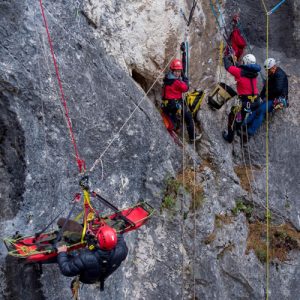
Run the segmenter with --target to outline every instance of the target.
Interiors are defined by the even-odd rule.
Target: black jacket
[[[84,283],[90,284],[98,282],[102,279],[106,278],[111,274],[121,265],[122,261],[126,259],[128,253],[128,249],[123,236],[119,234],[118,238],[118,242],[115,248],[109,251],[105,251],[98,249],[92,251],[87,249],[81,250],[78,254],[74,256],[66,253],[66,252],[59,253],[57,260],[62,274],[69,277],[80,275],[80,281]],[[108,262],[103,264],[103,260]]]
[[[286,73],[279,67],[278,66],[274,74],[270,75],[268,78],[268,88],[269,92],[268,99],[273,100],[276,98],[283,97],[287,99],[288,97],[288,79]],[[264,85],[260,95],[263,100],[266,96],[266,85]]]

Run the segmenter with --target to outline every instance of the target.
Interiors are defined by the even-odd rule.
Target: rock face
[[[118,1],[103,1],[93,0],[84,2],[84,11],[86,15],[96,28],[96,34],[103,40],[104,46],[108,53],[117,58],[119,63],[129,70],[130,74],[134,70],[142,70],[149,74],[140,74],[147,77],[151,74],[156,73],[158,67],[162,67],[167,59],[168,55],[174,55],[177,50],[177,46],[183,37],[183,30],[179,29],[185,26],[184,19],[180,13],[180,9],[185,9],[185,1],[172,1],[168,0],[164,1]]]
[[[146,225],[126,237],[129,249],[128,260],[107,280],[102,299],[263,299],[268,291],[272,299],[296,299],[299,294],[299,242],[296,229],[294,235],[278,230],[274,236],[289,239],[288,262],[274,260],[270,266],[269,290],[266,292],[265,249],[250,248],[248,224],[260,221],[263,227],[266,202],[266,172],[268,168],[268,189],[271,224],[290,223],[299,230],[299,178],[298,174],[299,148],[299,109],[296,104],[299,97],[299,17],[298,3],[285,3],[271,18],[270,56],[274,56],[290,77],[290,108],[271,117],[268,146],[269,160],[266,166],[266,125],[242,150],[237,139],[233,145],[225,144],[220,133],[226,126],[226,115],[232,103],[226,104],[220,111],[210,111],[205,102],[197,117],[204,137],[195,150],[190,146],[178,147],[167,133],[154,103],[159,100],[161,72],[173,55],[179,56],[178,47],[187,31],[180,9],[188,16],[192,1],[90,1],[45,2],[44,6],[73,130],[81,158],[85,160],[93,188],[100,188],[102,195],[121,208],[145,198],[158,212]],[[46,33],[39,4],[26,1],[0,2],[0,98],[0,154],[1,236],[11,236],[16,230],[28,235],[42,228],[63,208],[66,214],[70,208],[69,202],[79,189],[78,182],[80,178],[76,164]],[[71,295],[69,289],[70,279],[62,276],[56,265],[44,265],[42,274],[35,265],[26,265],[6,255],[5,247],[1,242],[0,299],[65,299]],[[219,50],[221,35],[217,32],[215,20],[208,3],[198,3],[188,35],[191,48],[190,80],[193,88],[199,87],[209,90],[220,75]],[[229,23],[232,12],[239,12],[245,33],[260,64],[265,59],[265,18],[263,8],[251,2],[228,0],[224,8],[225,21]],[[84,286],[80,291],[82,299],[99,297],[99,286]],[[143,94],[159,78],[149,94],[151,100]],[[271,246],[282,247],[271,234]],[[278,1],[266,1],[269,9]],[[247,181],[252,170],[256,179]],[[257,237],[265,243],[266,236]]]

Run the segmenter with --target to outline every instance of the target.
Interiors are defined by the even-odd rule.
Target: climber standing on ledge
[[[242,65],[235,65],[236,59],[229,56],[224,56],[224,66],[227,71],[232,75],[233,75],[236,81],[237,89],[238,96],[241,103],[241,119],[238,126],[236,121],[237,111],[234,111],[236,107],[233,107],[228,117],[228,131],[223,131],[223,137],[228,143],[232,143],[234,138],[234,131],[240,129],[242,123],[247,125],[247,119],[248,115],[256,110],[259,106],[259,101],[257,83],[257,78],[259,71],[260,73],[261,68],[256,62],[256,57],[252,54],[246,54],[242,59]],[[246,140],[243,135],[243,141],[246,142]]]
[[[199,135],[195,135],[195,131],[193,118],[191,113],[188,108],[184,102],[181,94],[187,92],[189,88],[188,82],[188,78],[183,74],[183,66],[181,60],[175,58],[170,65],[170,71],[165,75],[162,96],[162,111],[169,117],[172,122],[174,127],[174,131],[177,133],[179,132],[183,116],[187,127],[187,129],[190,143],[198,140],[202,137]]]

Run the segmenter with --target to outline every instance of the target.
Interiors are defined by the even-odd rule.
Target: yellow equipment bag
[[[194,90],[196,91],[191,92],[186,95],[186,103],[190,110],[193,116],[195,116],[198,111],[205,96],[205,94],[203,91],[199,90]]]

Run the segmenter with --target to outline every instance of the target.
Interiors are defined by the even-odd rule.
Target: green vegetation
[[[168,209],[170,210],[174,207],[176,203],[176,198],[175,200],[172,196],[168,195],[164,197],[162,204],[162,208]]]
[[[188,169],[184,171],[184,174],[179,174],[176,178],[172,177],[168,177],[165,181],[165,189],[163,194],[163,198],[161,206],[161,209],[173,210],[174,212],[176,206],[178,195],[181,188],[181,192],[185,192],[191,195],[192,200],[189,206],[189,210],[193,212],[199,209],[202,205],[205,199],[204,197],[204,193],[202,185],[195,183],[195,171]],[[187,218],[188,212],[184,212],[184,218]]]
[[[235,216],[239,214],[241,212],[245,214],[247,218],[250,218],[252,216],[253,210],[254,209],[252,204],[245,204],[241,199],[236,201],[236,205],[232,210],[233,215]]]
[[[171,178],[167,178],[165,182],[166,183],[166,187],[165,188],[162,202],[161,207],[162,209],[173,210],[174,210],[175,207],[179,189],[181,185],[174,177],[169,177]]]
[[[259,248],[255,249],[255,253],[258,259],[263,263],[265,263],[267,259],[267,254],[266,247],[264,248]]]

